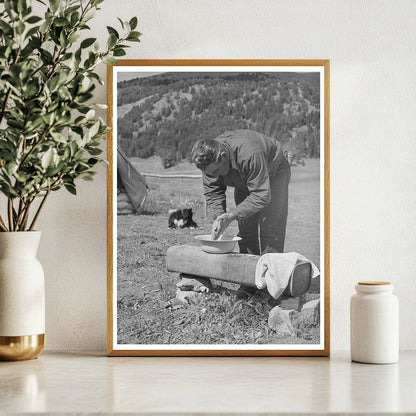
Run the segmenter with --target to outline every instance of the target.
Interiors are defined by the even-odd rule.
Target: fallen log
[[[168,271],[182,273],[202,277],[206,277],[253,287],[256,287],[255,282],[255,272],[257,263],[259,256],[254,255],[234,253],[224,254],[211,254],[205,252],[199,247],[183,245],[184,246],[172,246],[167,251],[166,262]]]
[[[176,272],[193,276],[214,279],[238,284],[251,287],[256,287],[255,280],[255,274],[257,263],[260,257],[255,255],[235,253],[221,254],[213,254],[204,252],[200,247],[184,245],[180,246],[172,246],[167,250],[166,261],[167,270],[171,272]],[[309,290],[311,283],[311,275],[312,271],[310,263],[303,262],[296,265],[291,276],[283,295],[288,296],[297,297],[303,295]]]

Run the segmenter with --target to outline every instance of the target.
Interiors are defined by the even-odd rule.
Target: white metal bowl
[[[199,241],[201,245],[202,250],[208,253],[217,254],[223,254],[228,253],[233,251],[237,242],[242,238],[235,236],[222,235],[219,240],[212,240],[211,235],[199,235],[194,238]]]

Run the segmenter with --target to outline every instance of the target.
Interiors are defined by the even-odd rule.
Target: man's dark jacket
[[[271,200],[270,177],[274,176],[284,157],[281,145],[278,141],[255,131],[247,130],[236,130],[225,133],[214,139],[223,144],[230,157],[230,170],[225,176],[214,177],[203,174],[204,193],[212,217],[215,218],[226,211],[226,198],[225,193],[227,185],[233,187],[240,193],[246,193],[247,197],[235,209],[231,210],[236,216],[238,220],[245,220],[269,204]]]

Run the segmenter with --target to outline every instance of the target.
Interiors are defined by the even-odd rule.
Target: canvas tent
[[[136,213],[140,213],[143,208],[147,198],[148,186],[145,179],[130,162],[125,154],[119,146],[117,146],[117,214],[119,215]]]

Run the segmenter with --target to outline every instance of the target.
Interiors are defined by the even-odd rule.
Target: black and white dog
[[[168,220],[168,224],[169,228],[173,229],[188,228],[195,229],[193,228],[198,228],[197,224],[193,221],[193,213],[191,208],[185,208],[183,209],[173,209],[169,210],[168,214],[169,216]]]

